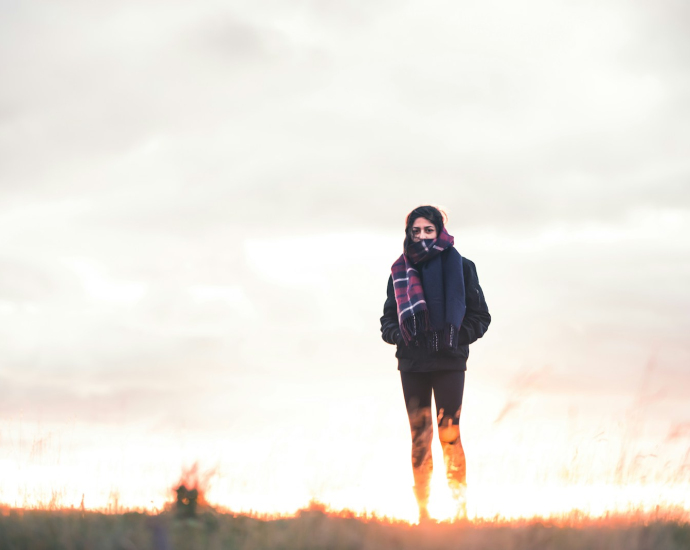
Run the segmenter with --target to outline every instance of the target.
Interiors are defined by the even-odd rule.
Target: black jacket
[[[466,363],[469,353],[469,344],[482,337],[487,330],[491,319],[477,275],[476,268],[473,262],[463,256],[462,260],[466,302],[466,312],[459,331],[459,340],[457,349],[435,352],[423,347],[405,345],[400,332],[392,276],[388,279],[387,296],[381,321],[382,338],[386,342],[397,346],[398,369],[407,372],[424,372],[438,370],[466,370]],[[441,255],[443,261],[447,255],[445,250]]]

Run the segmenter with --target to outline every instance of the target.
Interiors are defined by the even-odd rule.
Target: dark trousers
[[[466,463],[459,432],[459,423],[464,389],[465,371],[455,370],[426,372],[401,372],[402,387],[411,430],[412,446],[412,464],[415,483],[415,495],[421,508],[425,508],[428,502],[430,482],[433,468],[431,445],[433,434],[433,427],[431,411],[431,399],[433,394],[436,406],[438,432],[443,451],[448,483],[455,499],[463,497],[466,483]]]

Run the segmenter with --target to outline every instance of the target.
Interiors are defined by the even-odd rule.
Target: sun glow
[[[15,508],[84,508],[116,513],[127,509],[161,511],[174,500],[174,491],[180,481],[180,472],[198,462],[197,477],[204,478],[204,499],[219,510],[273,517],[293,515],[316,501],[334,513],[416,522],[417,512],[412,493],[412,478],[409,462],[409,435],[405,430],[365,429],[358,434],[346,431],[343,417],[332,433],[313,438],[301,433],[296,453],[294,434],[275,436],[269,449],[261,435],[219,443],[218,436],[196,437],[181,445],[173,439],[111,429],[101,437],[97,450],[83,444],[95,435],[87,425],[75,427],[71,438],[56,433],[48,438],[12,442],[5,436],[0,468],[4,474],[0,490],[0,503]],[[664,465],[672,477],[659,478],[651,464],[630,466],[616,483],[616,467],[620,468],[621,456],[610,456],[608,475],[599,465],[599,480],[591,478],[596,471],[586,467],[594,457],[603,462],[605,456],[598,445],[578,449],[580,462],[574,464],[565,438],[563,448],[552,446],[549,457],[526,433],[507,434],[497,427],[480,438],[470,430],[465,443],[468,456],[468,519],[475,521],[562,517],[575,511],[584,517],[599,518],[611,514],[651,513],[660,509],[690,510],[690,484],[682,464],[674,469],[670,459],[677,450],[668,446]],[[433,441],[434,471],[429,511],[435,520],[446,521],[453,519],[455,507],[447,487],[440,444]],[[327,420],[336,424],[337,415],[331,414]],[[215,455],[216,461],[200,459]],[[533,439],[545,438],[537,432]]]

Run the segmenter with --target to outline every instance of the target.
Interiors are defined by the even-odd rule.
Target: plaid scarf
[[[458,348],[458,332],[465,314],[465,291],[461,256],[454,247],[454,239],[444,228],[436,239],[427,239],[409,243],[405,251],[392,266],[392,275],[395,292],[400,330],[406,345],[425,346],[435,351]],[[442,251],[451,248],[445,258],[440,257]]]

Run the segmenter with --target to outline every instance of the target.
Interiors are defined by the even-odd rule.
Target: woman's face
[[[427,219],[419,216],[413,223],[411,230],[413,242],[418,242],[423,239],[437,239],[437,232],[434,224]]]

